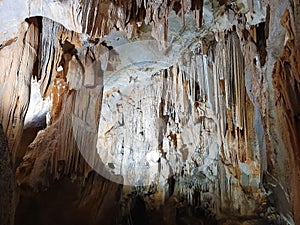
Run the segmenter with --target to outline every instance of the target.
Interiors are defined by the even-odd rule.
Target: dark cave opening
[[[135,203],[132,209],[130,214],[130,218],[132,222],[132,225],[147,225],[147,219],[146,208],[144,200],[140,197],[139,196],[135,199]]]
[[[49,224],[54,225],[65,225],[69,224],[76,225],[81,225],[85,223],[82,218],[86,221],[88,217],[87,213],[82,210],[78,210],[77,206],[78,204],[78,192],[80,191],[80,187],[78,182],[73,183],[69,180],[65,179],[52,185],[47,191],[41,191],[37,193],[31,190],[21,190],[21,194],[15,217],[15,225],[45,225]]]

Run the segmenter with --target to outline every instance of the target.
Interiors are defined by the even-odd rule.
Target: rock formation
[[[42,0],[18,1],[1,0],[0,5],[0,66],[2,73],[0,80],[0,133],[0,166],[1,172],[0,225],[67,224],[167,224],[300,224],[300,140],[300,1],[234,0],[88,0]]]
[[[0,184],[0,188],[3,193],[0,197],[0,206],[1,210],[0,215],[0,219],[1,223],[5,224],[9,224],[9,223],[13,218],[14,213],[13,209],[13,200],[14,176],[11,158],[11,154],[8,148],[8,145],[2,126],[0,126],[0,144],[1,142],[0,149],[1,156],[0,165],[1,172],[0,176],[1,180]]]

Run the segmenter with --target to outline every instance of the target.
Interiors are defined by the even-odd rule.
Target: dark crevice
[[[9,40],[2,44],[0,44],[0,50],[16,42],[17,40],[17,38],[12,38],[14,39],[9,39]]]
[[[147,225],[147,219],[146,208],[145,203],[142,197],[138,196],[135,200],[135,203],[131,211],[130,216],[131,224],[134,225]]]
[[[175,3],[174,1],[173,8],[173,9],[177,15],[180,11],[182,6],[181,6],[180,2],[176,1]]]
[[[195,101],[199,101],[200,99],[200,87],[198,83],[196,81],[195,84],[195,96],[194,97]]]
[[[33,74],[33,78],[37,78],[37,80],[40,80],[41,76],[41,63],[40,59],[42,48],[41,49],[42,43],[42,29],[43,27],[42,22],[42,18],[41,16],[37,16],[35,17],[31,17],[26,19],[25,21],[30,24],[32,24],[37,28],[39,33],[38,37],[38,41],[37,55],[36,60],[34,64],[33,71],[32,76]]]
[[[270,5],[267,5],[266,10],[266,15],[265,30],[265,39],[268,39],[269,35],[269,29],[270,23],[269,25],[270,21]]]
[[[108,49],[108,50],[112,50],[114,48],[112,46],[108,46],[106,42],[104,41],[100,43],[102,45]]]
[[[259,52],[260,58],[261,67],[262,66],[264,66],[266,62],[267,51],[266,50],[266,34],[265,27],[266,29],[266,24],[267,23],[263,22],[257,25],[256,32],[257,48]]]
[[[202,10],[203,6],[203,0],[192,0],[191,5],[191,10]]]
[[[218,1],[220,5],[221,6],[227,4],[228,0],[218,0]]]
[[[0,188],[1,192],[0,197],[0,223],[9,225],[13,221],[11,221],[13,202],[13,194],[14,188],[13,186],[14,182],[13,167],[11,158],[11,154],[8,147],[8,143],[5,135],[2,128],[2,126],[0,123]]]
[[[74,44],[73,44],[67,40],[66,39],[63,43],[60,39],[60,44],[62,48],[63,54],[63,55],[58,65],[63,67],[63,71],[62,72],[57,74],[58,77],[61,78],[66,79],[66,77],[68,73],[69,63],[73,56],[75,56],[77,60],[77,49],[76,49]]]
[[[69,54],[73,55],[77,54],[77,51],[74,44],[71,43],[67,40],[65,40],[63,44],[61,41],[62,51],[63,49],[64,54]]]
[[[45,116],[39,119],[40,120],[38,124],[34,124],[30,126],[25,127],[22,133],[22,135],[18,148],[16,156],[15,167],[16,168],[20,165],[27,150],[29,145],[33,142],[37,135],[39,131],[45,129],[46,127],[46,118]]]

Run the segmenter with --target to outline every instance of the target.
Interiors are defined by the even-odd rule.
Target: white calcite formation
[[[0,120],[10,148],[13,166],[16,170],[16,183],[21,190],[30,189],[32,193],[47,190],[55,182],[69,178],[87,185],[78,207],[86,207],[96,194],[99,201],[107,202],[112,198],[111,187],[122,206],[119,218],[126,218],[131,215],[137,196],[143,199],[147,212],[159,215],[164,224],[174,224],[194,219],[179,215],[182,208],[201,209],[204,218],[212,218],[222,221],[229,217],[250,218],[281,224],[300,224],[299,207],[299,116],[300,48],[299,9],[297,1],[238,0],[234,1],[210,0],[201,1],[185,0],[177,1],[155,0],[107,1],[103,0],[83,1],[76,0],[64,1],[41,0],[31,1],[17,1],[1,0],[0,5],[0,67],[3,74],[0,78]],[[29,127],[43,128],[29,145],[25,146],[21,139],[23,130]],[[112,182],[124,185],[120,192],[115,184],[92,177],[94,171]],[[105,216],[97,211],[106,207],[101,205],[93,211],[100,222]],[[109,197],[102,197],[100,190],[104,193],[110,193]],[[47,124],[41,125],[45,119],[47,113]],[[244,224],[257,224],[254,220]],[[236,224],[229,219],[226,224]],[[21,160],[15,160],[21,155]]]

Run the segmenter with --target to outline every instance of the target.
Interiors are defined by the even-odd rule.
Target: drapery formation
[[[299,224],[299,149],[300,126],[299,119],[299,70],[299,5],[297,1],[182,1],[98,1],[52,1],[30,2],[19,12],[25,21],[15,21],[9,33],[6,25],[1,27],[0,67],[2,72],[0,80],[0,120],[9,146],[1,151],[5,174],[16,173],[16,183],[13,175],[0,184],[12,193],[7,199],[1,199],[0,205],[3,219],[13,221],[13,213],[17,206],[18,194],[44,192],[58,182],[73,180],[80,209],[92,205],[93,199],[89,196],[97,196],[98,205],[90,212],[101,222],[105,211],[121,205],[121,210],[116,213],[115,223],[127,223],[137,204],[144,204],[150,223],[155,224],[156,217],[168,224],[174,224],[179,221],[191,219],[199,209],[204,223],[207,217],[219,220],[227,215],[246,216],[289,224]],[[37,80],[42,98],[51,103],[46,122],[28,145],[23,143],[27,128],[24,122],[28,107],[35,100],[30,97],[31,82]],[[106,181],[95,174],[93,170],[114,182],[136,186],[131,188]],[[103,204],[113,198],[117,199],[115,204]],[[10,4],[4,0],[1,4],[2,10]],[[110,194],[105,198],[97,190]],[[4,204],[11,204],[3,211]],[[44,116],[35,119],[45,120]]]

